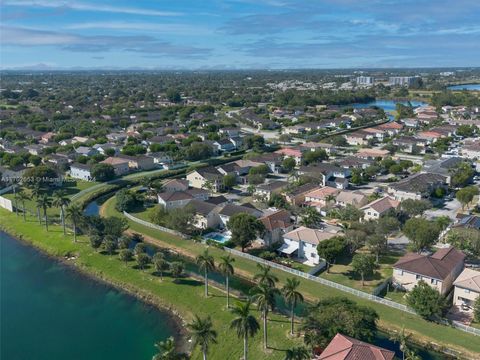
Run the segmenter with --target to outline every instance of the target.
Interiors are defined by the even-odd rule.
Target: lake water
[[[476,91],[480,91],[480,84],[460,84],[462,85],[458,85],[448,86],[447,89],[450,90],[463,90]]]
[[[36,250],[19,242],[3,232],[0,232],[0,254],[1,318],[0,339],[1,347],[0,358],[6,360],[32,359],[41,360],[66,359],[73,360],[99,360],[140,359],[150,360],[155,352],[154,342],[176,334],[175,326],[167,313],[162,312],[108,286],[98,283],[43,255]]]
[[[410,102],[405,101],[383,100],[377,100],[367,103],[355,103],[350,105],[351,107],[359,109],[368,108],[374,106],[381,108],[388,114],[391,116],[391,114],[396,108],[396,104],[399,103],[404,105],[408,105],[408,103],[410,103],[413,107],[417,107],[427,105],[427,103],[419,101],[410,101]]]

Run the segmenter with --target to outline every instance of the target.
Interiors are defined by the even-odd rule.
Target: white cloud
[[[59,8],[83,11],[85,11],[119,13],[136,15],[159,16],[179,16],[183,13],[167,11],[161,11],[152,9],[133,7],[128,7],[111,5],[101,4],[94,4],[85,2],[77,1],[42,0],[7,0],[3,1],[3,5],[12,6],[47,8]]]
[[[193,36],[200,35],[212,34],[214,31],[202,26],[198,26],[186,24],[165,24],[142,22],[107,21],[100,21],[98,22],[86,22],[71,24],[64,27],[67,29],[77,30],[92,29],[125,30],[137,30],[173,34],[177,34]]]

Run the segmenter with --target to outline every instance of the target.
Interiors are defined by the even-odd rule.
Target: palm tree
[[[69,205],[70,204],[70,200],[67,196],[65,191],[63,190],[59,190],[53,193],[53,206],[60,208],[61,214],[61,219],[64,235],[66,235],[65,214],[65,207]]]
[[[274,309],[276,305],[276,296],[280,294],[280,291],[276,288],[264,283],[261,283],[252,289],[253,296],[252,299],[257,302],[258,309],[262,312],[263,328],[264,345],[264,349],[267,349],[267,321],[269,311]]]
[[[296,306],[298,302],[303,302],[304,300],[303,296],[300,292],[296,291],[300,284],[299,280],[295,278],[287,278],[286,282],[282,290],[283,295],[288,305],[290,305],[291,315],[291,335],[295,334],[294,333],[294,315],[295,317],[294,311]]]
[[[306,347],[302,346],[297,346],[286,350],[286,354],[284,360],[306,360],[311,359],[311,355]]]
[[[231,328],[236,330],[238,338],[244,338],[244,356],[243,360],[247,360],[248,348],[248,338],[254,336],[258,331],[260,327],[258,322],[254,316],[250,313],[251,309],[251,302],[249,299],[246,303],[238,302],[232,310],[232,312],[236,317],[232,321],[230,325]]]
[[[226,280],[227,302],[227,310],[230,306],[230,302],[229,298],[230,298],[229,277],[233,275],[234,273],[234,268],[232,264],[235,262],[235,259],[229,255],[221,257],[221,261],[218,267],[222,275],[224,275]]]
[[[19,191],[17,194],[18,201],[19,200],[22,204],[22,208],[23,218],[25,222],[26,220],[26,212],[25,201],[31,198],[23,191]]]
[[[82,208],[76,203],[71,203],[66,209],[66,218],[68,218],[72,220],[73,227],[74,241],[76,243],[77,225],[83,215]]]
[[[155,253],[152,259],[156,272],[160,273],[160,279],[163,280],[163,272],[167,267],[169,262],[165,259],[165,255],[161,252],[156,252],[158,253]]]
[[[213,324],[210,316],[203,319],[195,315],[193,322],[187,325],[192,337],[193,346],[200,346],[201,350],[203,354],[203,359],[206,360],[209,347],[211,343],[217,343],[217,332],[213,328]]]
[[[278,280],[278,279],[275,275],[271,274],[271,267],[266,265],[257,264],[257,268],[258,268],[260,272],[255,275],[254,278],[255,281],[258,281],[259,284],[265,284],[273,288]]]
[[[43,215],[44,217],[46,230],[48,231],[48,220],[47,209],[51,207],[52,205],[52,199],[45,193],[38,199],[37,200],[37,205],[38,207],[43,209]]]
[[[196,263],[199,267],[201,271],[203,270],[204,272],[205,286],[205,297],[208,297],[208,273],[209,271],[213,271],[215,269],[214,258],[208,253],[208,249],[206,250],[205,250],[203,254],[197,256],[196,259]]]
[[[181,353],[177,353],[176,350],[175,341],[173,337],[170,337],[164,341],[159,341],[154,344],[158,351],[158,354],[155,354],[152,358],[152,360],[184,360],[188,359],[188,355]]]
[[[18,216],[18,201],[16,187],[16,183],[14,182],[12,186],[13,193],[14,197],[14,206],[16,215]]]
[[[39,184],[37,183],[35,183],[32,188],[31,191],[32,195],[35,199],[37,203],[43,191]],[[41,225],[40,211],[40,207],[38,206],[36,206],[38,220]]]

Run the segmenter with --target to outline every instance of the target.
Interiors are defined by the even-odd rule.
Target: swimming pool
[[[227,234],[223,234],[215,232],[211,233],[210,233],[204,236],[205,239],[210,239],[216,241],[220,243],[224,243],[230,240],[231,236]]]

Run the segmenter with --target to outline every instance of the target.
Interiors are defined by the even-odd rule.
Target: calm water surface
[[[463,90],[476,91],[480,91],[480,84],[462,84],[460,85],[455,85],[447,87],[447,89],[452,90]]]
[[[100,284],[41,254],[36,250],[21,243],[4,233],[0,232],[0,263],[1,319],[0,340],[1,346],[0,359],[5,360],[33,359],[38,360],[71,359],[107,360],[132,359],[150,359],[155,352],[153,345],[155,341],[164,339],[176,333],[175,327],[168,315],[110,287]]]

